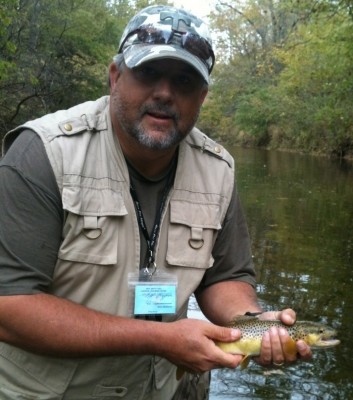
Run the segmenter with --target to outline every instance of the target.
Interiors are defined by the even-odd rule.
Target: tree
[[[218,34],[217,47],[217,55],[222,64],[216,67],[212,89],[213,99],[205,107],[205,117],[202,117],[201,124],[207,127],[211,122],[204,119],[211,114],[207,109],[223,104],[222,109],[227,116],[229,131],[232,130],[235,137],[242,130],[255,136],[255,143],[265,144],[267,137],[267,128],[272,122],[273,112],[268,102],[269,98],[267,90],[274,85],[278,75],[282,69],[282,65],[274,52],[275,48],[283,45],[297,23],[298,17],[286,3],[273,0],[250,0],[237,6],[232,2],[219,2],[216,13],[212,14],[213,27]],[[231,95],[226,96],[231,91]]]
[[[0,0],[0,54],[11,54],[15,52],[16,48],[15,44],[8,38],[6,33],[8,28],[12,21],[13,17],[13,13],[8,12],[5,6],[13,8],[16,3],[16,0],[10,0],[6,2],[6,0]],[[11,72],[11,70],[15,68],[15,64],[2,56],[0,59],[0,80],[6,80]]]
[[[15,126],[49,112],[68,107],[86,100],[94,99],[108,92],[107,77],[107,68],[117,50],[120,37],[127,22],[136,11],[148,5],[156,4],[157,1],[139,0],[0,0],[0,128],[2,134]],[[161,4],[168,4],[167,0],[162,0]]]
[[[24,121],[58,109],[68,107],[84,99],[92,99],[107,92],[107,66],[117,48],[119,36],[126,22],[128,2],[124,1],[107,4],[105,0],[20,0],[8,1],[2,8],[0,18],[8,23],[3,30],[1,50],[0,79],[0,101],[1,131],[5,131]],[[116,17],[119,9],[124,10],[122,19]]]
[[[309,25],[302,26],[285,49],[279,55],[286,67],[279,78],[279,82],[273,94],[283,99],[282,106],[277,123],[283,126],[290,137],[301,146],[305,146],[312,150],[323,149],[330,153],[335,153],[341,156],[350,148],[353,142],[353,135],[351,97],[353,90],[353,76],[352,72],[353,56],[353,20],[339,10],[335,14],[324,13]]]
[[[209,116],[219,121],[218,126],[222,126],[223,117],[227,122],[226,140],[246,140],[256,144],[295,148],[306,151],[317,151],[343,156],[348,152],[353,150],[353,136],[351,98],[353,83],[351,68],[353,55],[353,35],[352,0],[341,1],[319,0],[303,0],[299,2],[294,0],[250,0],[246,2],[219,2],[217,12],[211,17],[219,37],[217,51],[220,55],[221,64],[216,66],[213,80],[211,101],[206,104],[201,126],[212,126]],[[216,112],[223,112],[221,116]]]

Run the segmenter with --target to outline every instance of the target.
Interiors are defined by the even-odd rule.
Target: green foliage
[[[342,13],[329,16],[325,14],[307,26],[303,26],[289,42],[286,51],[282,53],[282,59],[286,66],[279,78],[279,83],[274,94],[280,96],[286,94],[285,98],[291,100],[291,107],[287,107],[284,115],[278,119],[278,123],[283,126],[292,137],[296,136],[294,129],[300,121],[302,128],[310,133],[309,146],[315,149],[323,148],[327,151],[341,154],[345,152],[352,141],[352,117],[351,96],[353,89],[353,78],[351,70],[353,58],[353,21],[348,19]],[[302,104],[307,105],[304,109]]]
[[[210,91],[199,120],[199,127],[215,138],[230,142],[245,141],[255,144],[296,148],[307,151],[320,151],[342,155],[353,150],[353,113],[351,105],[353,90],[353,17],[351,0],[301,0],[251,0],[236,2],[223,0],[218,2],[217,9],[211,16],[212,26],[216,35],[217,62],[212,77]],[[127,21],[139,8],[158,3],[171,4],[166,0],[0,0],[0,129],[1,134],[19,124],[49,112],[95,98],[107,93],[107,68],[117,49],[119,39]]]
[[[107,74],[109,65],[117,50],[119,41],[127,22],[140,8],[160,2],[144,0],[133,1],[129,0],[0,0],[0,131],[2,135],[10,129],[28,120],[56,110],[66,108],[78,103],[96,98],[108,93]],[[161,3],[168,4],[166,0]]]
[[[105,92],[106,65],[108,61],[107,53],[112,53],[117,41],[117,32],[113,25],[104,0],[83,0],[79,2],[72,0],[35,0],[37,1],[21,0],[6,3],[5,11],[9,21],[2,40],[8,45],[1,47],[1,58],[7,66],[6,73],[1,75],[0,86],[0,112],[3,132],[19,123],[61,107],[67,107],[82,98],[83,94],[92,97]],[[104,35],[108,26],[110,26],[110,34]]]
[[[117,50],[119,39],[128,19],[133,15],[134,10],[129,0],[0,0],[0,122],[1,134],[19,124],[49,112],[68,107],[80,102],[96,98],[108,92],[107,77],[107,68]]]
[[[307,0],[300,1],[288,0],[249,0],[245,3],[222,2],[217,11],[212,17],[214,30],[220,32],[217,49],[220,54],[221,65],[217,65],[211,91],[213,100],[205,105],[207,113],[201,121],[204,127],[208,125],[208,116],[221,121],[223,116],[227,122],[226,140],[253,138],[252,143],[257,144],[295,148],[306,151],[317,151],[341,156],[350,151],[353,153],[353,132],[351,99],[353,90],[353,23],[351,1],[338,1],[318,0],[314,2]],[[233,95],[225,95],[229,91]]]
[[[11,24],[13,17],[12,13],[7,12],[5,8],[5,4],[13,7],[16,2],[15,0],[0,0],[0,54],[6,52],[13,55],[16,50],[16,45],[12,41],[7,38],[6,31],[9,25]],[[14,63],[7,60],[0,56],[0,79],[6,79],[11,72],[15,67]]]

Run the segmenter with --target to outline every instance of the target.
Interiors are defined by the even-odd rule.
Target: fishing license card
[[[152,315],[175,314],[177,306],[177,280],[175,276],[165,273],[163,273],[157,270],[152,276],[147,276],[142,273],[133,273],[129,274],[129,290],[131,299],[130,302],[130,313],[135,316],[142,315]]]

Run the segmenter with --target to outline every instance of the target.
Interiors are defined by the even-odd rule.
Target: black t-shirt
[[[60,194],[53,171],[41,140],[34,132],[27,130],[20,134],[0,163],[0,295],[35,294],[49,291],[61,241],[64,216]],[[222,228],[218,236],[213,250],[214,266],[206,271],[204,278],[200,285],[199,290],[212,284],[226,280],[240,280],[255,285],[254,274],[247,227],[235,187],[232,199]],[[150,205],[158,203],[165,184],[166,175],[153,180],[140,176],[130,165],[129,170],[139,197],[148,228],[151,229],[157,208]],[[146,251],[143,234],[141,236],[141,248]],[[145,256],[141,252],[141,260]]]

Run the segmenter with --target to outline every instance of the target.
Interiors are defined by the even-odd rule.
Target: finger
[[[262,320],[279,320],[285,324],[288,325],[293,325],[296,320],[296,314],[294,310],[288,308],[284,310],[280,311],[270,311],[262,313],[258,318]]]
[[[278,316],[280,312],[276,311],[268,311],[264,312],[258,316],[258,319],[263,320],[277,320],[279,319]]]
[[[280,317],[279,317],[282,322],[287,325],[293,325],[296,321],[296,314],[294,310],[292,309],[286,309],[281,312]]]
[[[310,360],[312,357],[312,352],[310,346],[307,345],[304,341],[300,340],[297,343],[297,349],[301,359],[306,360]]]
[[[296,342],[291,338],[286,329],[280,327],[279,332],[279,337],[283,351],[283,362],[289,362],[291,363],[296,361],[297,357],[297,349]]]
[[[292,362],[296,360],[297,356],[297,351],[296,344],[293,340],[289,335],[286,329],[273,327],[264,335],[263,340],[262,339],[263,345],[261,350],[260,363],[263,365],[268,366],[272,364],[277,365],[281,365],[287,362]]]
[[[272,362],[272,352],[271,343],[270,332],[268,331],[263,334],[261,348],[261,352],[259,357],[257,357],[257,362],[262,365],[267,366],[269,366]]]
[[[283,349],[284,349],[283,345],[285,345],[289,337],[287,331],[284,329],[278,329],[274,327],[272,327],[269,332],[270,334],[271,345],[272,357],[272,363],[279,365],[283,364],[286,360],[286,356]]]
[[[241,363],[244,357],[241,355],[239,355],[227,354],[225,359],[219,364],[218,368],[227,368],[234,369],[238,367]]]
[[[241,337],[241,331],[238,329],[220,327],[216,326],[215,329],[210,332],[209,333],[209,338],[210,338],[216,341],[223,342],[232,342],[240,339]]]

